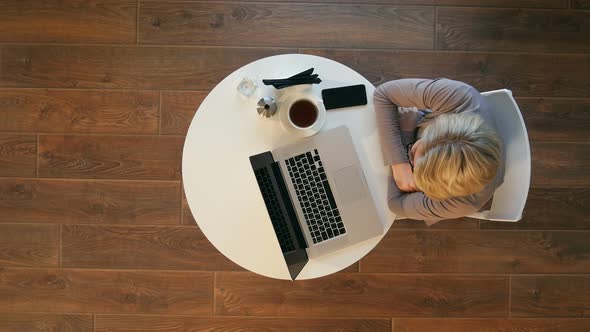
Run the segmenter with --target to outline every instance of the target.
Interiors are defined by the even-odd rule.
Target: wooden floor
[[[0,0],[0,331],[252,331],[541,332],[590,332],[590,0],[337,0],[265,1],[30,0]],[[377,85],[398,78],[443,76],[468,82],[482,91],[511,88],[524,114],[532,146],[533,166],[532,185],[523,221],[511,224],[464,219],[442,222],[429,229],[417,221],[397,221],[378,247],[359,263],[330,277],[294,283],[269,279],[244,271],[217,252],[197,227],[182,194],[180,161],[184,137],[195,110],[214,85],[238,67],[265,56],[295,52],[325,56],[348,65]]]

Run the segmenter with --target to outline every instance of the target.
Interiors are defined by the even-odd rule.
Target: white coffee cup
[[[279,102],[279,114],[283,128],[290,133],[302,137],[308,137],[318,133],[325,123],[326,119],[326,111],[322,101],[310,91],[302,91],[300,92],[292,92],[284,95]]]

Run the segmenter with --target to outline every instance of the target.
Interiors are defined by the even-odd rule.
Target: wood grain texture
[[[506,7],[529,8],[568,8],[568,0],[433,0],[435,5],[462,6],[485,7]]]
[[[590,232],[556,232],[472,231],[453,230],[449,231],[403,231],[390,231],[372,251],[361,260],[361,272],[430,273],[590,273]]]
[[[316,279],[295,282],[271,279],[245,272],[221,272],[216,274],[216,295],[215,313],[221,315],[269,316],[267,315],[294,316],[385,317],[405,316],[414,317],[495,317],[506,316],[508,307],[507,278],[500,276],[451,276],[433,275],[429,276],[372,274],[336,274]]]
[[[294,2],[299,3],[343,3],[366,4],[391,4],[414,5],[433,5],[435,1],[440,1],[438,0],[300,0],[296,1],[290,0],[245,0],[239,2],[249,3],[253,2],[266,3],[290,3]],[[160,0],[140,0],[142,3],[146,2],[162,1]],[[186,2],[202,2],[202,0],[183,0]],[[216,2],[236,2],[233,0],[220,0]],[[502,0],[490,0],[493,1],[504,1]],[[172,2],[179,0],[168,0]],[[527,0],[516,0],[519,1],[529,1]],[[447,0],[439,0],[442,1],[449,1]],[[490,1],[488,0],[481,0],[484,1]],[[548,0],[541,0],[546,1]]]
[[[590,313],[590,276],[513,276],[511,283],[511,317],[565,317],[588,318]]]
[[[586,332],[590,330],[590,224],[588,220],[590,112],[590,1],[584,0],[128,0],[7,0],[0,3],[0,331],[262,331],[473,332]],[[377,85],[393,79],[413,77],[446,77],[467,82],[481,91],[511,88],[524,116],[532,146],[533,179],[522,221],[504,223],[464,218],[440,222],[430,228],[416,220],[397,220],[377,248],[361,261],[331,276],[295,282],[266,278],[241,269],[217,252],[200,231],[182,192],[180,162],[184,137],[197,108],[214,86],[241,66],[268,56],[295,52],[322,55],[347,65]],[[37,179],[37,160],[41,170]]]
[[[39,135],[39,177],[77,178],[159,180],[180,180],[182,150],[184,142],[184,137],[146,136],[121,136]]]
[[[563,143],[541,142],[531,142],[532,171],[531,178],[531,185],[536,186],[586,186],[590,185],[590,144],[584,143]]]
[[[506,7],[529,8],[568,8],[568,0],[298,0],[297,3],[339,3],[370,4],[391,4],[414,5],[427,5],[450,6],[466,6],[489,7]],[[292,0],[244,0],[243,2],[295,2]],[[160,0],[141,0],[141,3],[153,1],[162,1]],[[583,2],[588,0],[573,0],[571,1]],[[201,0],[187,0],[197,2]],[[222,1],[234,1],[232,0],[219,0]]]
[[[551,98],[515,98],[524,118],[527,128],[528,135],[530,140],[545,141],[586,142],[590,142],[590,132],[588,129],[590,126],[590,99],[573,99]]]
[[[264,36],[264,46],[295,47],[383,48],[388,49],[432,49],[434,37],[434,8],[380,5],[315,4],[309,3],[304,4],[208,3],[159,3],[150,2],[140,5],[139,24],[139,43],[156,44],[182,44],[232,46],[252,46],[252,36]]]
[[[140,134],[157,134],[159,119],[159,94],[155,91],[129,91],[69,90],[6,89],[0,89],[0,131],[19,132],[64,133]]]
[[[180,199],[179,194],[180,186],[178,182],[101,181],[88,180],[5,179],[0,179],[0,222],[55,223],[136,224],[180,224]]]
[[[575,188],[569,187],[532,187],[529,192],[522,219],[518,222],[480,221],[480,228],[485,229],[528,229],[551,230],[586,230],[590,229],[590,222],[588,222],[588,206],[590,206],[590,189],[586,187]]]
[[[571,2],[571,8],[576,9],[590,9],[590,0],[570,0]]]
[[[20,224],[0,224],[0,267],[27,266],[50,267],[57,267],[59,264],[59,250],[60,246],[59,225],[53,225],[29,224],[24,225]]]
[[[191,122],[195,114],[201,103],[209,92],[189,91],[162,91],[161,109],[162,115],[161,134],[165,134],[186,135]]]
[[[114,1],[102,0],[49,0],[3,0],[0,4],[0,42],[25,42],[104,43],[134,43],[136,38],[136,0],[118,0]]]
[[[427,78],[446,77],[466,82],[472,85],[480,91],[486,91],[504,88],[512,90],[515,96],[572,97],[588,97],[590,93],[590,57],[586,55],[485,53],[467,52],[441,52],[350,50],[300,49],[301,53],[323,56],[340,62],[356,70],[375,85],[379,85],[390,80],[413,77]]]
[[[395,328],[394,332],[469,332],[473,331],[482,332],[568,332],[585,332],[590,330],[590,319],[394,319]]]
[[[575,11],[505,9],[441,7],[437,14],[437,49],[448,50],[483,51],[545,52],[576,53],[590,53],[590,46],[587,39],[590,34],[590,12]]]
[[[440,1],[438,0],[298,0],[297,3],[344,3],[367,4],[392,4],[415,5],[433,5],[435,1]],[[270,3],[283,3],[296,2],[292,0],[243,0],[242,2],[247,3],[251,2]],[[160,0],[141,0],[142,3],[146,2],[162,1]],[[235,2],[232,0],[220,0],[217,2]],[[190,2],[198,2],[201,0],[184,0]],[[501,0],[491,0],[494,1],[503,1]],[[441,1],[448,1],[450,0],[439,0]],[[173,1],[178,1],[176,0],[170,0]],[[481,0],[484,1],[489,1],[487,0]]]
[[[32,177],[36,176],[37,135],[18,134],[6,134],[0,133],[0,176],[9,176]]]
[[[296,53],[297,49],[239,48],[173,47],[133,46],[101,46],[29,45],[0,45],[0,87],[108,88],[119,89],[175,89],[208,91],[233,71],[253,61],[269,56],[288,53]]]
[[[201,317],[179,316],[142,316],[98,315],[96,319],[96,332],[129,332],[133,331],[192,332],[248,331],[281,332],[391,332],[391,319],[344,319],[310,318],[259,318],[237,317]]]
[[[87,268],[165,270],[202,270],[206,271],[241,270],[241,268],[232,262],[216,250],[197,227],[132,226],[63,225],[62,230],[62,267]]]
[[[18,313],[0,314],[0,331],[3,332],[50,332],[93,332],[93,316],[89,314],[40,314]]]
[[[213,291],[213,273],[168,271],[164,272],[144,271],[83,270],[61,269],[5,268],[0,270],[0,312],[43,312],[110,313],[117,314],[130,313],[153,314],[183,314],[206,315],[212,313]]]

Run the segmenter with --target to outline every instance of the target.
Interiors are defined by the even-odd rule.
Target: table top
[[[321,89],[357,84],[365,84],[369,102],[366,106],[327,111],[327,122],[321,131],[344,125],[349,128],[372,196],[376,204],[379,218],[387,231],[396,216],[387,209],[387,183],[391,176],[389,167],[385,166],[380,148],[372,100],[374,86],[357,72],[337,62],[317,56],[298,54],[288,54],[269,57],[251,63],[233,72],[215,87],[204,100],[193,118],[185,141],[182,164],[183,185],[189,206],[202,232],[217,249],[232,261],[246,269],[265,276],[281,279],[291,279],[249,161],[250,156],[300,140],[282,128],[277,115],[269,119],[263,119],[257,114],[256,103],[261,97],[269,96],[277,100],[285,93],[306,88],[321,99]],[[298,280],[321,277],[341,270],[356,262],[370,251],[380,240],[384,234],[329,255],[310,260],[298,277]],[[283,78],[313,67],[323,82],[310,87],[297,86],[279,90],[264,85],[259,81],[264,78]],[[255,95],[250,98],[242,97],[236,89],[242,78],[251,78],[259,83]]]

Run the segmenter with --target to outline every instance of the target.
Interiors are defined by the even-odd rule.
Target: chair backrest
[[[504,89],[482,93],[492,106],[500,136],[503,138],[506,155],[506,166],[503,184],[494,191],[492,206],[490,210],[470,215],[472,217],[483,219],[503,221],[517,221],[521,219],[530,186],[531,164],[530,147],[526,128],[523,118],[510,90]]]

